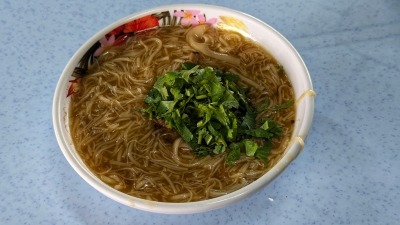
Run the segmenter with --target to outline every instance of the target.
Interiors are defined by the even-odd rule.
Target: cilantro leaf
[[[199,66],[197,66],[199,65],[195,66],[192,68],[188,70],[182,70],[181,72],[181,76],[188,84],[190,81],[190,75],[197,71],[197,70]]]
[[[270,99],[268,98],[266,98],[264,102],[265,103],[263,103],[259,106],[258,106],[256,110],[258,111],[256,112],[262,112],[263,111],[265,107],[269,105]]]
[[[220,122],[223,126],[228,126],[229,122],[229,120],[224,108],[221,104],[218,108],[216,107],[211,107],[212,110],[213,108],[213,118],[214,118]]]
[[[156,113],[159,114],[163,114],[167,112],[172,112],[174,108],[175,102],[173,101],[161,101],[157,108]]]
[[[225,152],[227,145],[227,144],[224,139],[223,137],[219,136],[218,135],[215,139],[216,143],[216,146],[213,152],[216,154],[219,154]]]
[[[171,88],[170,91],[170,92],[173,96],[174,97],[174,101],[175,103],[182,99],[183,99],[183,94],[181,94],[179,89],[175,88]]]
[[[226,137],[227,141],[234,141],[236,139],[238,131],[237,119],[236,118],[232,112],[229,112],[231,113],[227,116],[231,119],[231,122],[232,126],[227,130],[227,134]]]
[[[227,87],[225,91],[221,100],[222,101],[221,105],[228,109],[233,108],[237,108],[239,107],[239,103],[237,99],[233,96],[233,92]]]
[[[269,128],[269,122],[271,121],[267,120],[259,127],[264,130],[268,130]]]
[[[274,135],[271,137],[278,137],[282,136],[282,127],[278,126],[276,122],[273,120],[269,118],[263,118],[262,123],[263,121],[263,125],[260,128],[265,130],[272,134]],[[263,129],[266,127],[268,127],[267,129]],[[266,124],[268,125],[265,125]]]
[[[213,114],[213,110],[209,108],[206,105],[204,111],[203,116],[203,120],[201,120],[197,123],[197,127],[201,127],[205,125],[210,121]]]
[[[175,85],[174,84],[174,83],[179,76],[179,73],[175,72],[167,72],[165,75],[165,84],[169,86]]]
[[[275,135],[263,129],[259,128],[256,129],[250,130],[246,130],[245,133],[254,137],[264,138],[269,139],[273,137]]]
[[[250,108],[251,107],[246,105],[246,109],[247,109],[246,113],[243,119],[243,121],[241,125],[241,128],[243,128],[247,130],[251,130],[255,128],[255,123],[256,113]]]
[[[255,152],[257,151],[258,147],[257,143],[253,142],[254,141],[248,140],[247,139],[243,141],[243,143],[245,147],[246,155],[249,156],[254,156]]]
[[[222,134],[215,129],[213,125],[213,123],[208,123],[208,126],[207,127],[211,134],[217,137],[218,136],[222,136]]]
[[[161,94],[162,98],[162,100],[167,100],[168,94],[167,88],[164,86],[166,79],[164,76],[158,76],[156,81],[153,87]]]
[[[294,101],[290,100],[287,101],[280,105],[278,105],[272,108],[267,109],[273,111],[274,111],[282,109],[288,108],[294,104]]]
[[[267,156],[271,150],[272,148],[272,143],[270,142],[265,142],[263,146],[258,148],[254,156],[257,158],[258,158],[263,161],[264,165],[264,167],[267,167],[268,165]]]
[[[183,123],[181,118],[180,118],[178,113],[174,112],[172,114],[173,126],[178,132],[186,142],[190,142],[192,140],[193,136],[193,135],[191,132],[184,123]]]
[[[223,80],[224,78],[225,80],[235,82],[235,83],[238,82],[239,78],[239,76],[234,74],[235,75],[227,75],[223,76]]]
[[[190,62],[185,62],[183,63],[182,64],[182,69],[185,70],[189,70],[196,66],[197,66],[197,64]]]
[[[228,165],[232,166],[233,165],[234,165],[233,161],[236,160],[240,159],[240,148],[235,148],[231,150],[227,156],[226,160]]]
[[[161,96],[158,90],[156,89],[152,89],[145,98],[145,103],[150,104],[156,104],[160,102],[161,100]]]
[[[222,96],[223,96],[225,91],[225,87],[222,86],[220,82],[216,82],[214,81],[210,83],[210,89],[211,101],[214,102],[218,102]]]
[[[278,65],[276,68],[278,69],[278,74],[282,76],[285,74],[285,71],[283,66],[282,65]]]

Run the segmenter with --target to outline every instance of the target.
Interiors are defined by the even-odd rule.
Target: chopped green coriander
[[[278,105],[272,108],[267,109],[269,110],[276,111],[282,109],[288,108],[294,104],[294,101],[290,100],[287,101],[280,105]]]
[[[271,139],[282,136],[282,128],[277,126],[276,122],[268,118],[263,118],[261,125],[257,127],[256,120],[257,112],[263,111],[269,103],[269,98],[255,110],[245,98],[250,89],[237,86],[238,76],[210,67],[200,68],[196,63],[182,63],[182,70],[174,72],[168,72],[163,76],[158,77],[152,89],[145,98],[146,107],[141,111],[151,119],[162,119],[168,127],[176,130],[181,136],[199,156],[205,156],[211,154],[221,154],[229,148],[230,152],[227,156],[227,164],[234,165],[234,161],[240,158],[241,153],[259,158],[267,165],[267,155],[272,147]],[[288,102],[268,110],[276,110],[290,106]],[[259,146],[252,138],[261,138],[263,145]]]
[[[277,67],[278,71],[278,74],[282,76],[285,75],[285,71],[283,66],[282,65],[278,65]]]
[[[263,146],[258,148],[255,154],[255,156],[263,161],[265,167],[269,166],[268,165],[267,156],[271,150],[272,148],[272,143],[270,142],[265,142]]]
[[[268,98],[266,98],[264,102],[259,106],[257,108],[257,112],[262,112],[265,108],[265,107],[269,105],[270,99]]]

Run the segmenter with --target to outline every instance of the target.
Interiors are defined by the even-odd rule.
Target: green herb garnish
[[[270,101],[270,99],[268,98],[266,98],[263,103],[259,106],[257,108],[257,112],[262,112],[267,105],[268,107],[268,105]]]
[[[277,67],[278,71],[278,74],[282,76],[285,75],[285,71],[283,66],[282,65],[278,65]]]
[[[162,119],[169,128],[174,128],[199,156],[203,156],[211,154],[219,154],[225,152],[229,147],[230,151],[227,157],[227,163],[232,166],[235,160],[239,159],[241,153],[259,158],[267,165],[266,157],[272,147],[271,139],[282,136],[282,128],[277,126],[276,122],[268,118],[263,118],[260,126],[256,127],[256,111],[245,98],[250,89],[237,86],[238,76],[210,67],[201,68],[193,63],[182,63],[182,70],[175,72],[168,72],[163,76],[158,77],[152,89],[145,98],[148,107],[142,110],[151,119],[155,118]],[[263,146],[260,146],[250,138],[263,138]],[[261,112],[269,103],[268,99],[256,110]],[[286,107],[289,104],[277,106],[272,110]]]
[[[291,100],[289,100],[280,105],[278,105],[272,108],[267,109],[269,110],[275,111],[278,110],[288,108],[294,104],[295,103]]]

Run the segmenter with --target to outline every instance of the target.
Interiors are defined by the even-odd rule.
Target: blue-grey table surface
[[[127,0],[115,1],[89,0],[85,1],[1,0],[0,5],[0,224],[400,224],[400,165],[399,161],[400,117],[400,0],[372,0],[334,1],[314,0],[294,1],[290,0],[194,1],[189,0],[137,1]],[[289,40],[299,52],[308,67],[316,93],[314,120],[302,154],[273,182],[251,197],[219,210],[196,214],[182,215],[169,215],[150,213],[125,206],[102,195],[83,180],[68,163],[57,144],[52,123],[52,108],[53,94],[61,72],[75,51],[94,34],[110,23],[133,13],[149,8],[174,3],[198,3],[219,5],[242,11],[260,19],[275,28]]]

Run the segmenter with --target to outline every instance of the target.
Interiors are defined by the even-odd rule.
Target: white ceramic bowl
[[[181,214],[203,212],[223,207],[245,198],[267,185],[272,181],[300,154],[311,125],[314,109],[314,92],[309,74],[303,61],[293,46],[277,31],[263,22],[249,15],[230,9],[208,5],[182,4],[184,5],[172,5],[159,7],[132,14],[113,23],[101,30],[80,47],[68,63],[63,71],[56,87],[53,104],[53,119],[55,134],[63,154],[71,165],[80,176],[98,191],[118,202],[139,209],[147,211],[170,214]],[[227,195],[204,201],[188,203],[166,203],[150,201],[130,196],[120,192],[108,186],[95,176],[85,165],[76,151],[71,139],[68,124],[68,115],[70,98],[66,97],[70,85],[69,81],[74,79],[71,75],[80,60],[88,50],[92,46],[109,32],[121,25],[133,20],[152,14],[168,11],[173,14],[175,10],[199,10],[201,14],[206,15],[207,21],[216,22],[215,25],[228,26],[241,32],[260,44],[272,54],[284,67],[294,88],[297,109],[295,127],[291,143],[280,161],[268,172],[256,181],[241,189]]]

